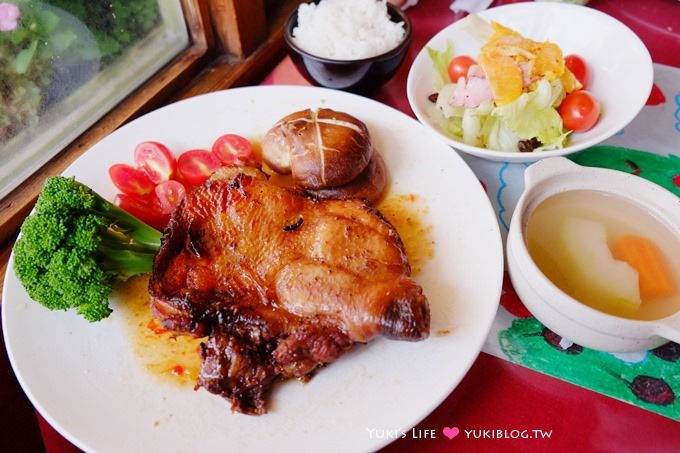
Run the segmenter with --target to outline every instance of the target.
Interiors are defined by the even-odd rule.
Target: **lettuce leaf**
[[[486,101],[475,108],[454,107],[449,104],[455,90],[455,84],[451,83],[448,73],[448,65],[453,57],[453,45],[448,41],[445,50],[438,50],[428,47],[426,49],[435,73],[434,88],[438,93],[435,111],[436,121],[439,129],[469,145],[484,147],[501,151],[519,152],[518,142],[536,137],[543,144],[534,151],[562,148],[565,144],[569,131],[564,130],[562,120],[556,108],[564,98],[565,92],[561,81],[557,79],[550,81],[546,78],[535,81],[530,92],[525,92],[512,102],[501,106],[496,106],[490,101]],[[475,28],[480,37],[489,33],[490,26],[484,20],[471,21],[470,27]]]
[[[443,85],[439,92],[436,108],[444,122],[439,122],[440,129],[470,145],[484,147],[501,151],[518,152],[518,142],[536,137],[543,145],[533,151],[563,148],[569,131],[564,131],[562,120],[556,108],[564,97],[564,90],[559,80],[542,79],[537,82],[534,90],[523,94],[513,102],[497,107],[490,101],[486,101],[475,108],[452,107],[447,101],[453,96],[455,85],[450,83]]]
[[[502,126],[507,127],[509,131],[521,139],[528,139],[536,137],[543,145],[535,150],[562,148],[567,135],[563,128],[562,120],[558,112],[553,105],[556,99],[560,97],[559,91],[563,91],[561,83],[552,84],[544,78],[538,81],[535,90],[523,94],[516,100],[508,104],[495,108],[491,114],[501,119]],[[510,149],[505,142],[502,151],[517,151],[517,141]]]
[[[438,51],[429,47],[425,48],[433,64],[433,67],[435,71],[436,79],[434,82],[434,88],[437,92],[445,85],[451,83],[448,73],[448,66],[453,57],[453,47],[451,42],[449,41],[446,48],[442,51]]]

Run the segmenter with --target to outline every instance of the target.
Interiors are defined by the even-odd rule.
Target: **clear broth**
[[[606,227],[608,245],[625,235],[638,235],[652,240],[660,249],[671,272],[676,288],[675,294],[661,298],[643,298],[639,309],[633,314],[628,315],[601,309],[610,313],[635,319],[650,320],[666,317],[680,310],[680,239],[669,228],[643,208],[620,197],[598,191],[584,190],[575,190],[561,193],[550,197],[539,204],[528,219],[526,230],[527,244],[531,257],[545,275],[559,288],[572,296],[569,285],[557,264],[561,258],[559,248],[554,246],[557,242],[561,224],[570,215],[597,222]],[[590,300],[579,301],[596,309],[597,302]]]

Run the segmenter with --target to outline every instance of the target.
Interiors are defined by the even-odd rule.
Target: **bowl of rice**
[[[285,25],[284,36],[289,55],[300,73],[311,83],[317,86],[359,93],[365,93],[383,85],[395,74],[403,61],[411,41],[412,33],[410,21],[400,9],[384,0],[318,0],[311,3],[303,3],[291,14]]]

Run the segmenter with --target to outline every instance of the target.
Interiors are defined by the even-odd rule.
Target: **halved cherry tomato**
[[[466,55],[462,55],[453,58],[449,64],[448,68],[448,72],[451,82],[456,84],[460,77],[467,78],[468,71],[471,66],[476,64],[476,61],[472,58]]]
[[[234,134],[226,134],[219,137],[212,146],[212,151],[220,160],[224,165],[244,165],[252,162],[255,158],[252,145],[250,141],[244,137]]]
[[[161,212],[160,203],[154,192],[146,196],[140,196],[124,194],[117,194],[114,200],[114,204],[149,225],[159,230],[163,230],[167,225],[169,221],[169,214],[165,214]]]
[[[114,185],[123,193],[131,195],[146,195],[154,191],[155,185],[146,173],[127,164],[113,164],[109,169],[109,175]]]
[[[564,57],[566,67],[571,71],[576,78],[581,84],[583,89],[587,89],[590,81],[590,70],[588,66],[585,61],[579,55],[571,54]]]
[[[152,182],[157,184],[173,178],[176,170],[176,160],[168,148],[164,145],[160,143],[152,141],[146,141],[137,145],[134,151],[134,158],[137,168],[147,173]]]
[[[170,214],[184,197],[186,193],[186,188],[181,182],[174,180],[170,180],[159,183],[155,188],[155,193],[160,203],[161,212],[164,214]]]
[[[194,186],[202,184],[215,170],[221,167],[221,163],[217,156],[208,150],[200,149],[194,149],[183,152],[177,160],[177,172],[180,181],[189,185]]]
[[[598,120],[600,113],[600,103],[587,91],[583,90],[579,90],[568,94],[561,103],[558,109],[559,113],[562,118],[564,127],[575,132],[583,132],[592,128]]]

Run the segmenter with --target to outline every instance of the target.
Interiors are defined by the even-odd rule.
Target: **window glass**
[[[0,0],[0,199],[90,126],[189,45],[189,37],[182,13],[180,0]]]

